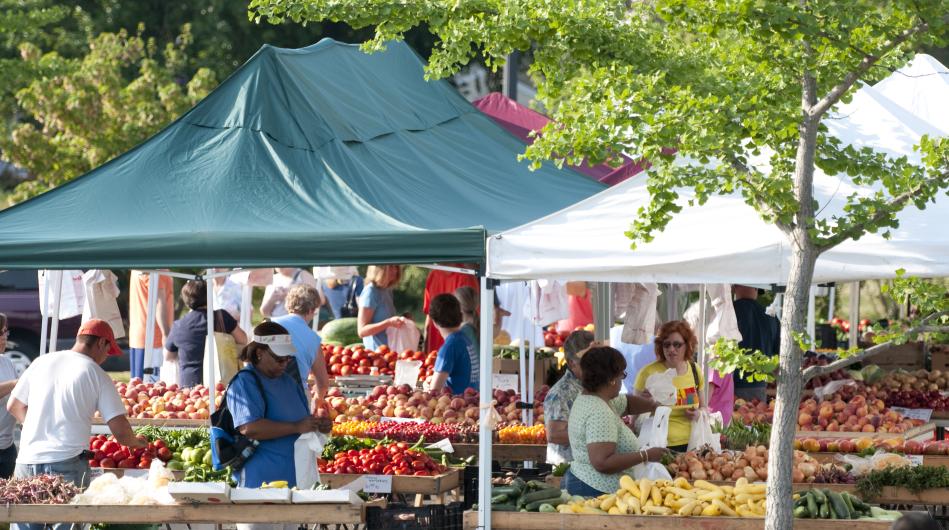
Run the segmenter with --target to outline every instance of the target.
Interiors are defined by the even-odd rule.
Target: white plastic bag
[[[318,483],[320,478],[317,466],[317,459],[322,453],[327,436],[325,434],[316,432],[310,432],[302,435],[298,438],[294,445],[294,457],[296,480],[296,487],[301,490],[311,488],[314,484]]]
[[[415,324],[410,319],[406,323],[399,327],[390,327],[386,329],[387,343],[389,350],[395,352],[403,352],[407,350],[414,350],[418,349],[420,337],[420,332]]]
[[[670,368],[664,372],[653,374],[648,377],[645,382],[645,389],[657,403],[668,407],[676,405],[677,390],[674,384],[673,380],[677,373],[676,368]]]
[[[816,387],[814,390],[814,396],[819,402],[831,396],[841,389],[846,386],[856,385],[855,381],[847,379],[833,381],[820,387]]]
[[[644,421],[638,440],[641,448],[646,449],[654,447],[667,447],[669,417],[671,413],[671,408],[664,406],[659,406],[652,417]],[[651,480],[657,480],[662,479],[671,480],[672,478],[665,466],[657,462],[650,462],[643,464],[639,464],[633,467],[633,478],[638,479],[647,478]]]
[[[691,422],[691,432],[688,447],[689,451],[696,450],[708,446],[716,453],[720,453],[721,449],[720,436],[712,431],[711,416],[707,410],[701,409],[698,416]]]

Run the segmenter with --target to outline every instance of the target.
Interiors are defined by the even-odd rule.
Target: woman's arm
[[[326,367],[325,359],[321,351],[318,350],[317,352],[310,370],[314,376],[315,382],[315,391],[314,400],[323,400],[325,397],[329,388],[329,379]]]
[[[639,395],[627,395],[627,404],[625,414],[628,415],[636,415],[648,413],[653,413],[656,409],[658,405],[655,401],[650,398]]]
[[[312,416],[308,416],[301,420],[296,422],[282,422],[265,419],[260,419],[238,427],[238,431],[243,435],[254,440],[266,440],[278,438],[294,434],[300,434],[317,431],[320,427],[322,421]]]
[[[668,450],[664,448],[652,448],[629,453],[620,453],[616,451],[617,444],[612,442],[587,443],[587,450],[592,467],[597,471],[604,474],[615,474],[641,463],[658,461]]]
[[[286,296],[286,289],[281,287],[272,287],[272,286],[265,290],[264,298],[261,303],[260,310],[261,314],[266,317],[270,317],[277,303],[284,299]]]
[[[18,380],[14,379],[0,383],[0,399],[1,399],[7,396],[11,393]]]
[[[360,307],[358,312],[357,323],[357,334],[362,338],[369,336],[375,335],[393,326],[397,327],[401,326],[404,321],[403,317],[397,316],[391,317],[377,323],[371,323],[375,310],[374,308],[366,307]]]
[[[246,334],[239,326],[235,326],[235,327],[230,334],[234,337],[235,341],[238,345],[245,345],[249,342]]]

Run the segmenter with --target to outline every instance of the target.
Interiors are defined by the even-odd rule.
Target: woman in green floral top
[[[625,376],[626,363],[621,353],[612,347],[593,347],[584,353],[580,363],[582,392],[575,400],[570,411],[568,430],[571,451],[574,459],[568,472],[572,476],[568,483],[568,492],[573,495],[592,496],[614,492],[619,489],[619,478],[624,474],[632,474],[631,468],[639,463],[658,462],[668,449],[662,448],[640,449],[635,435],[623,422],[620,416],[623,412],[622,401],[616,400]]]

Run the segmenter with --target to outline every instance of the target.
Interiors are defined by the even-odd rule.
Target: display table
[[[877,498],[862,499],[865,503],[877,504],[919,505],[934,506],[949,506],[949,488],[941,488],[929,489],[914,493],[905,488],[895,487],[884,487]],[[859,497],[856,492],[854,484],[794,484],[792,489],[796,492],[801,492],[815,488],[841,492],[845,491]]]
[[[636,516],[632,515],[604,515],[504,512],[492,512],[492,530],[574,530],[585,529],[608,530],[667,530],[671,528],[711,530],[762,530],[764,523],[763,518],[723,517]],[[846,520],[795,519],[793,528],[808,530],[841,530],[859,525],[859,529],[888,530],[893,522],[865,520],[856,521]],[[471,511],[464,514],[464,529],[473,530],[478,527],[478,511]]]
[[[845,455],[848,453],[824,452],[808,452],[807,455],[812,457],[820,463],[840,463],[840,461],[837,457],[837,455]],[[923,459],[923,465],[939,467],[945,467],[949,466],[949,456],[941,455],[922,455]]]
[[[391,491],[378,493],[438,495],[458,488],[460,484],[460,469],[451,469],[445,473],[435,476],[416,476],[400,475],[391,477]],[[339,489],[364,476],[359,474],[337,474],[321,473],[320,478],[321,483],[333,489]]]
[[[295,523],[324,524],[358,524],[364,522],[363,506],[354,504],[190,504],[184,505],[139,506],[113,505],[94,506],[86,505],[7,505],[0,508],[0,522],[59,522],[82,523]]]
[[[145,426],[153,426],[173,428],[195,428],[210,427],[210,419],[193,419],[137,418],[128,418],[132,427]],[[106,423],[101,417],[95,417],[92,421],[92,425],[106,425]]]
[[[797,431],[795,435],[798,438],[833,439],[843,439],[870,438],[876,440],[884,440],[896,438],[900,438],[906,441],[912,440],[921,441],[932,440],[936,426],[934,423],[930,422],[910,429],[903,433],[853,432],[831,431]]]
[[[546,462],[546,456],[547,446],[538,444],[500,444],[496,443],[492,445],[492,459],[496,461],[523,461]],[[453,443],[454,455],[460,458],[465,458],[479,455],[479,444],[473,444]]]

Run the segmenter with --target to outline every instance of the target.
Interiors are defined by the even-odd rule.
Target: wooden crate
[[[837,457],[837,455],[844,455],[848,453],[824,452],[811,452],[806,454],[821,463],[838,463],[841,461]],[[927,466],[942,467],[949,467],[949,456],[941,455],[923,455],[923,465]]]
[[[458,488],[460,484],[460,470],[451,469],[445,473],[434,477],[418,476],[392,476],[392,493],[407,494],[438,495]],[[328,485],[334,489],[340,488],[365,475],[355,474],[336,474],[320,473],[321,483]]]
[[[540,387],[544,385],[548,369],[552,366],[555,361],[552,357],[551,358],[535,359],[535,368],[534,387],[535,393]],[[521,374],[520,361],[512,359],[501,359],[495,358],[493,361],[493,373],[504,374]],[[523,396],[523,391],[519,393]]]
[[[876,364],[886,371],[899,369],[908,370],[915,370],[924,368],[925,364],[924,342],[909,342],[904,344],[895,346],[886,351],[870,357],[862,364]]]
[[[547,446],[535,444],[500,444],[496,443],[492,445],[492,459],[496,461],[529,461],[542,462],[546,461],[546,454]],[[466,458],[470,456],[478,456],[479,452],[479,444],[452,444],[455,451],[454,455],[461,458]]]
[[[707,530],[761,530],[764,525],[763,518],[721,517],[638,516],[634,515],[600,515],[545,513],[492,512],[491,525],[494,530],[632,530],[667,530],[671,528],[683,528]],[[795,519],[794,529],[815,530],[841,530],[854,527],[856,522],[849,520]],[[888,521],[860,520],[859,529],[887,530],[892,523]],[[464,529],[471,530],[478,528],[478,511],[471,511],[464,514]]]
[[[247,504],[186,504],[182,505],[137,506],[118,505],[114,506],[66,505],[10,505],[0,506],[0,522],[39,522],[56,521],[76,523],[203,523],[216,524],[239,523],[274,523],[345,524],[360,524],[364,522],[363,508],[361,504],[311,504],[289,505]]]
[[[180,428],[203,428],[210,427],[210,419],[175,419],[153,418],[128,418],[132,427],[145,426],[171,427]],[[106,425],[107,423],[100,417],[95,417],[92,421],[92,425]]]
[[[870,438],[876,440],[884,440],[898,438],[905,440],[927,441],[932,439],[936,427],[934,423],[931,422],[915,427],[903,433],[879,433],[828,431],[797,431],[796,438],[835,439]]]
[[[931,344],[928,348],[930,355],[930,370],[936,370],[945,371],[949,370],[949,344]]]
[[[878,504],[920,505],[933,506],[949,506],[949,488],[938,488],[923,490],[917,493],[910,492],[908,489],[899,487],[884,487],[878,497],[870,499],[861,499],[866,502]],[[857,496],[855,486],[851,484],[793,484],[794,492],[800,492],[814,488],[830,490],[840,492],[847,492]]]

